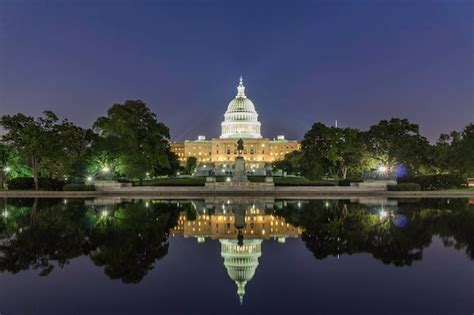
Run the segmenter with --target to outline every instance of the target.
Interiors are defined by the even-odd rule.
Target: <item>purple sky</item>
[[[289,138],[300,139],[313,122],[333,123],[337,119],[340,125],[364,129],[380,120],[395,116],[408,118],[420,125],[423,133],[432,141],[441,133],[461,128],[474,120],[474,1],[319,1],[293,3],[289,1],[100,1],[7,1],[0,1],[0,114],[26,113],[35,116],[48,108],[86,128],[113,103],[122,103],[127,99],[143,99],[169,127],[174,140],[193,139],[200,133],[212,138],[220,135],[220,123],[228,103],[235,95],[239,75],[244,75],[247,96],[253,100],[260,115],[263,135],[269,137],[284,133]]]

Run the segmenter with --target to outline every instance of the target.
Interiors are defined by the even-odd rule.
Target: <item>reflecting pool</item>
[[[292,200],[282,200],[269,197],[210,197],[202,200],[101,198],[94,199],[0,199],[0,314],[244,314],[472,314],[474,310],[474,201],[465,199],[388,199],[380,198]]]

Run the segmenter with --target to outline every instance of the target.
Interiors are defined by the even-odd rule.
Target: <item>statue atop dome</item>
[[[236,97],[242,97],[246,98],[245,93],[245,86],[243,84],[243,77],[241,76],[240,75],[239,84],[237,88],[237,90],[238,92]]]

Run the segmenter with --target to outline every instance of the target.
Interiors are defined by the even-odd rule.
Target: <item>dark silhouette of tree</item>
[[[153,269],[156,261],[163,258],[168,252],[168,239],[170,229],[176,225],[179,215],[179,211],[176,205],[164,203],[148,204],[148,207],[142,203],[126,203],[116,206],[109,215],[103,216],[91,231],[92,251],[88,254],[96,265],[105,267],[105,272],[111,279],[120,279],[125,283],[139,283],[149,270]]]
[[[13,229],[3,226],[3,233],[4,240],[0,245],[0,270],[14,273],[32,268],[40,270],[40,275],[47,275],[53,270],[55,265],[62,267],[71,259],[83,255],[83,249],[87,244],[87,229],[85,218],[85,210],[83,202],[71,203],[64,205],[61,200],[43,199],[34,199],[28,208],[32,211],[22,212],[11,224]],[[12,214],[19,209],[11,210]]]
[[[362,204],[345,201],[333,201],[329,202],[313,201],[302,203],[298,206],[290,202],[276,213],[282,216],[291,224],[303,228],[302,239],[307,247],[317,259],[324,259],[329,256],[348,255],[360,253],[369,253],[386,264],[391,264],[397,266],[406,266],[423,258],[423,249],[431,244],[433,236],[438,235],[445,239],[445,246],[451,246],[457,249],[465,249],[467,255],[473,260],[474,238],[474,215],[472,210],[473,206],[468,204],[467,199],[444,200],[440,199],[435,201],[429,200],[402,202],[399,209],[381,216],[380,212]]]

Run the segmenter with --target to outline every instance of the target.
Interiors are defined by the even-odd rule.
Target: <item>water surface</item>
[[[394,200],[365,198],[354,200],[282,200],[270,198],[238,198],[214,197],[203,200],[84,199],[0,199],[0,314],[237,314],[242,313],[281,314],[472,314],[474,310],[474,204],[466,199],[406,199]]]

